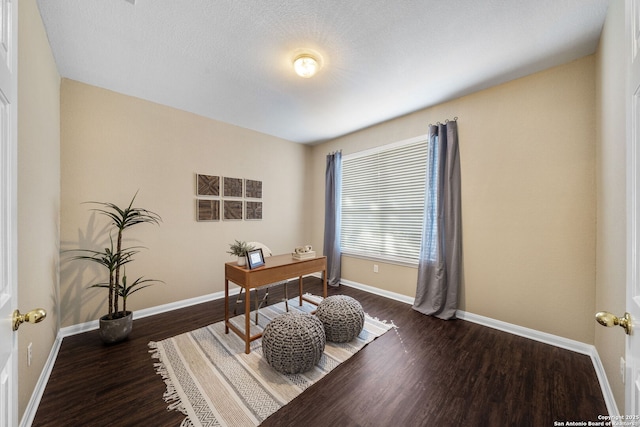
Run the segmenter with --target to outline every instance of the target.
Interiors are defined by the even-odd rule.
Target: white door
[[[17,334],[12,331],[12,312],[17,306],[17,88],[17,0],[0,0],[0,427],[12,427],[18,425],[17,402]]]
[[[627,0],[625,14],[626,18],[626,37],[627,41],[624,48],[627,53],[628,63],[627,95],[628,99],[627,110],[627,194],[628,201],[627,222],[628,237],[627,248],[627,284],[626,307],[633,320],[633,329],[632,334],[627,336],[626,357],[627,367],[625,377],[625,410],[620,412],[629,415],[640,415],[640,257],[640,149],[640,138],[640,0]]]

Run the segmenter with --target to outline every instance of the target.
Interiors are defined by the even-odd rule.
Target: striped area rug
[[[160,360],[154,365],[158,374],[162,375],[167,387],[164,397],[171,410],[178,410],[187,415],[181,427],[202,426],[256,426],[336,367],[356,353],[367,344],[391,329],[393,325],[366,315],[364,328],[360,335],[351,342],[339,344],[327,342],[324,353],[319,362],[311,371],[292,375],[281,374],[270,367],[262,357],[261,339],[251,342],[251,354],[244,354],[245,343],[234,333],[224,334],[224,322],[220,322],[158,342],[150,342],[149,347],[153,357]],[[259,325],[264,326],[273,318],[285,311],[284,302],[259,309]],[[299,310],[308,313],[315,310],[315,306],[306,302],[300,308],[298,298],[289,301],[289,311]],[[231,320],[244,330],[244,315]],[[252,335],[263,329],[253,323],[255,312],[252,316]],[[307,295],[320,301],[321,297]]]

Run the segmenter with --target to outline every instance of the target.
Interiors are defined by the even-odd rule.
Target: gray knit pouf
[[[358,301],[351,297],[343,295],[336,295],[325,298],[319,305],[316,314],[324,326],[327,341],[335,342],[339,343],[351,341],[359,335],[363,328],[365,315],[362,306]]]
[[[319,319],[313,315],[289,312],[279,315],[267,324],[263,332],[262,339],[263,355],[269,365],[281,373],[291,374],[306,372],[318,363],[324,351],[326,340],[323,326]]]

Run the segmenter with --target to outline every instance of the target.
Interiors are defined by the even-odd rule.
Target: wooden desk
[[[225,333],[229,333],[229,328],[244,339],[246,344],[245,353],[250,354],[250,342],[261,337],[261,333],[251,336],[250,323],[250,305],[251,301],[250,290],[255,288],[299,276],[299,299],[301,307],[304,300],[315,303],[303,296],[303,275],[322,271],[323,289],[323,297],[327,298],[326,261],[325,256],[299,260],[288,254],[265,257],[265,265],[252,270],[238,266],[236,262],[225,263]],[[245,289],[245,332],[241,330],[229,322],[229,281],[230,281]]]

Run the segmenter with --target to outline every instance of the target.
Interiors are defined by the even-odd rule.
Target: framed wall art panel
[[[223,216],[224,220],[243,220],[243,202],[234,200],[223,200]]]
[[[220,196],[220,177],[216,176],[197,174],[197,195],[202,196]]]
[[[196,215],[197,221],[220,221],[220,201],[218,200],[198,199],[196,202]]]
[[[262,181],[246,179],[245,182],[245,197],[249,198],[262,199]]]
[[[223,177],[223,197],[236,197],[241,198],[243,195],[243,178],[237,178]]]
[[[262,202],[246,201],[245,204],[245,220],[262,220],[263,218],[262,206]]]

